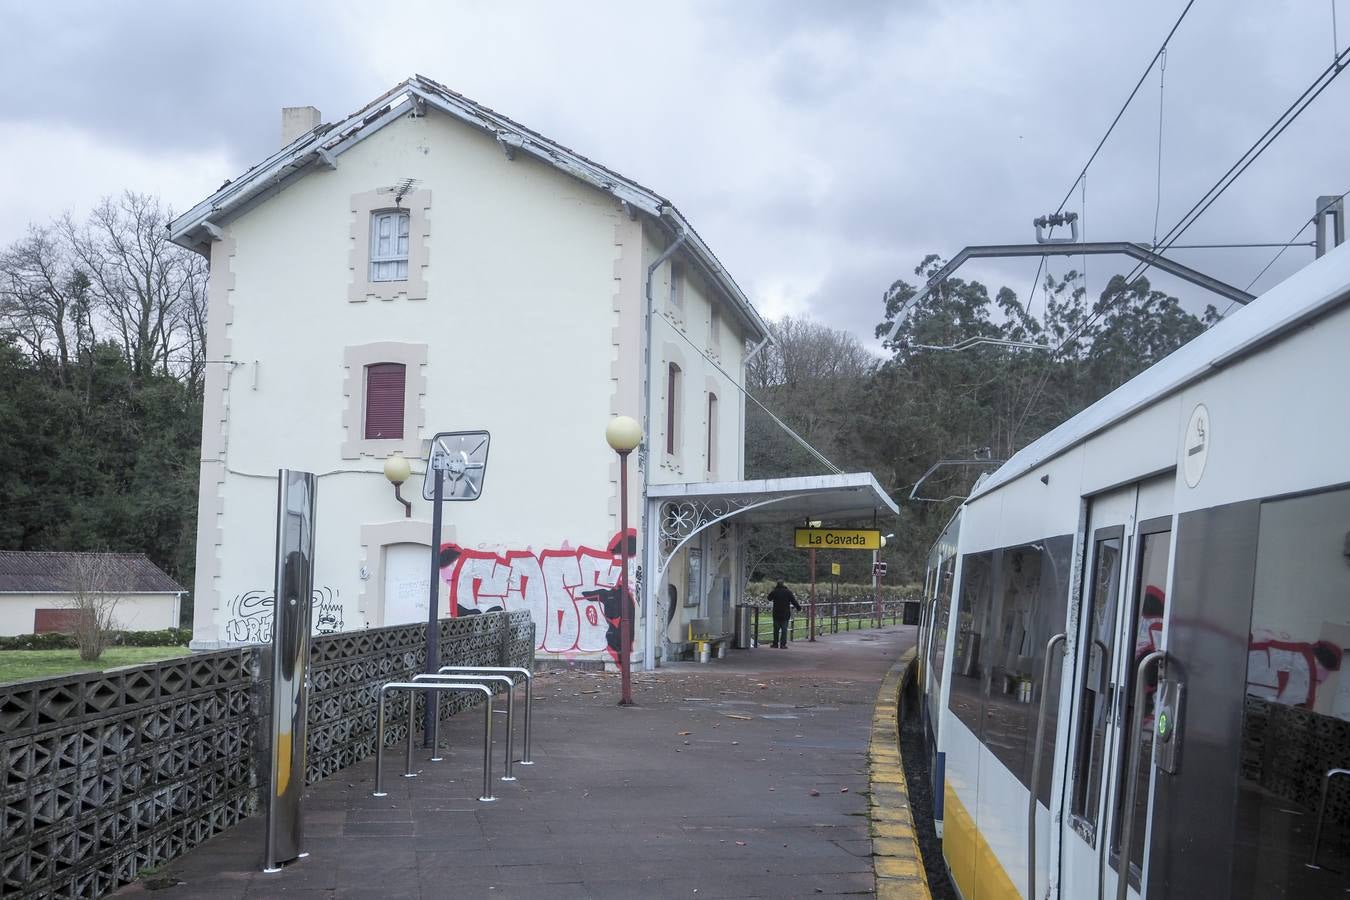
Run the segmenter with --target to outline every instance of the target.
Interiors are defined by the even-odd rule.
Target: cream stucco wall
[[[362,536],[389,535],[390,542],[429,541],[430,504],[421,501],[421,463],[402,492],[413,501],[412,522],[405,524],[377,456],[342,459],[346,348],[386,341],[426,344],[422,445],[437,430],[486,429],[493,435],[483,499],[446,505],[446,540],[488,554],[570,552],[582,546],[603,551],[617,530],[616,467],[602,436],[607,418],[641,396],[634,386],[640,372],[619,364],[640,358],[623,352],[640,309],[641,231],[613,198],[524,155],[509,161],[493,139],[437,113],[388,125],[339,157],[337,169],[310,173],[223,227],[230,252],[212,253],[211,338],[232,360],[207,401],[209,434],[213,409],[226,421],[218,448],[204,447],[203,480],[203,499],[220,496],[215,523],[201,521],[195,628],[198,645],[251,638],[271,590],[277,468],[288,467],[319,473],[316,578],[329,628],[351,629],[380,624],[382,548],[363,546]],[[427,193],[426,299],[349,301],[352,197],[411,178]],[[581,605],[565,614],[586,633],[573,642],[583,653],[598,653],[594,612]],[[529,566],[477,560],[508,584]],[[544,604],[535,617],[553,619],[552,601],[533,595],[520,601]],[[584,557],[573,569],[603,582]],[[570,635],[564,627],[554,645],[561,647]],[[572,570],[558,576],[575,588]]]
[[[117,597],[114,613],[114,629],[146,631],[179,627],[179,595],[170,593],[121,595]],[[0,636],[28,635],[34,632],[35,612],[40,609],[70,609],[70,595],[49,593],[27,594],[8,593],[0,595]]]
[[[680,265],[684,281],[682,309],[671,304],[672,262],[661,264],[653,277],[652,374],[649,384],[651,451],[650,477],[652,485],[698,481],[734,481],[744,478],[744,403],[741,391],[748,342],[731,311],[688,258],[679,253],[671,259]],[[666,659],[688,641],[690,620],[705,619],[710,633],[720,634],[732,631],[731,610],[741,599],[743,561],[736,528],[712,527],[669,560],[661,577],[646,584],[647,602],[656,617],[653,644]],[[677,428],[677,453],[667,454],[668,374],[671,361],[681,368],[682,396],[676,393],[682,428]],[[716,394],[718,405],[713,466],[708,465],[708,393]],[[669,241],[649,230],[645,234],[645,257],[648,264],[660,257]],[[711,337],[712,309],[720,310],[720,339]],[[660,553],[648,555],[650,570],[658,571]],[[670,587],[675,588],[676,606],[670,609]],[[699,563],[691,570],[691,555],[697,555]],[[724,600],[723,585],[730,587]]]

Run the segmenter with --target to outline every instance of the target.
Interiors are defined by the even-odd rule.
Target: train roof
[[[1164,398],[1254,352],[1328,310],[1350,300],[1350,245],[1342,245],[1278,284],[1241,309],[1022,449],[971,492],[970,500],[978,499],[1017,479],[1095,435],[1126,420]]]

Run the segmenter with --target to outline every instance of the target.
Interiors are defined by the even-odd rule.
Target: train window
[[[1118,858],[1124,796],[1127,782],[1128,741],[1141,740],[1136,803],[1130,862],[1136,869],[1142,866],[1146,815],[1149,799],[1149,776],[1152,764],[1153,715],[1157,668],[1150,669],[1139,735],[1130,731],[1134,718],[1134,699],[1137,665],[1148,653],[1160,648],[1164,616],[1170,555],[1170,529],[1149,531],[1149,523],[1142,523],[1136,584],[1129,612],[1129,618],[1134,647],[1126,675],[1123,726],[1119,731],[1118,758],[1123,762],[1115,768],[1119,772],[1111,843],[1113,855]]]
[[[983,739],[996,756],[1026,784],[1030,779],[1030,756],[1027,738],[1035,724],[1030,717],[1034,670],[1040,642],[1033,618],[1042,576],[1042,554],[1039,546],[1020,546],[1003,550],[999,582],[998,631],[991,636],[992,642],[988,648],[989,665]]]
[[[1122,537],[1119,528],[1108,537],[1100,531],[1094,544],[1090,593],[1083,630],[1086,658],[1079,705],[1078,726],[1075,751],[1071,810],[1077,830],[1095,847],[1106,737],[1111,701],[1111,666],[1116,616],[1116,600],[1120,590]]]
[[[962,569],[963,573],[952,672],[949,704],[952,712],[978,736],[982,735],[983,719],[982,683],[986,675],[984,661],[991,628],[994,570],[994,552],[967,554],[963,559]]]
[[[1350,490],[1346,489],[1265,503],[1261,507],[1247,663],[1231,891],[1234,898],[1343,896],[1350,867],[1350,777],[1327,775],[1334,770],[1350,768],[1350,673],[1346,672],[1350,647]],[[1326,792],[1316,868],[1309,866],[1324,788]]]
[[[946,653],[946,645],[955,571],[956,558],[952,556],[944,559],[938,571],[935,606],[930,626],[932,630],[932,670],[936,679],[941,679]]]

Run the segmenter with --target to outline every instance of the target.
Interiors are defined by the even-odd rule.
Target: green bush
[[[108,636],[107,646],[140,647],[185,646],[192,638],[192,629],[170,628],[150,631],[111,631]],[[0,650],[30,650],[79,649],[74,634],[48,633],[0,637]]]

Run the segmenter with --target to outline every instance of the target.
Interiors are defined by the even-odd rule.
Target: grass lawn
[[[180,646],[161,646],[157,647],[114,647],[105,650],[98,661],[85,662],[80,659],[78,650],[0,650],[0,683],[38,678],[68,673],[103,670],[117,667],[166,659],[187,655],[187,648]]]

